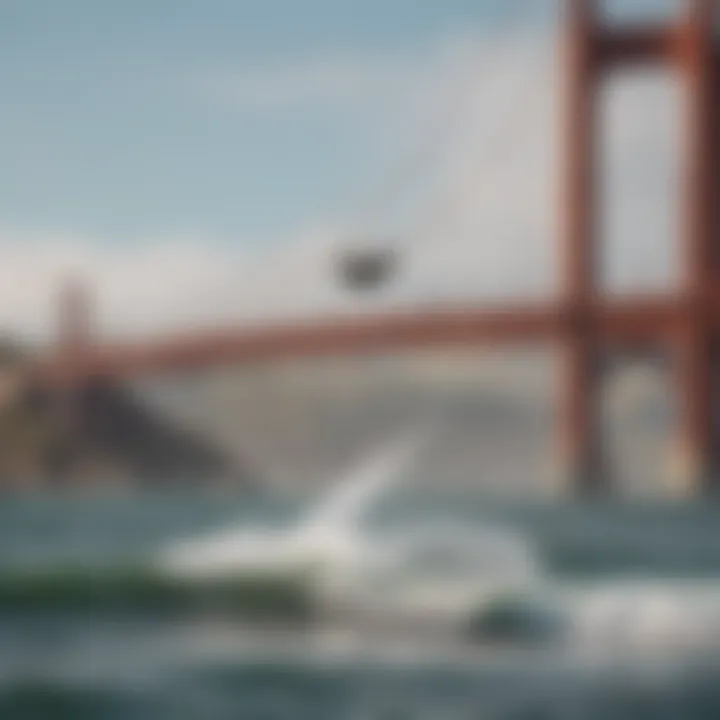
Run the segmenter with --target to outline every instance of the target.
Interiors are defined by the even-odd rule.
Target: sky
[[[408,260],[398,283],[364,306],[429,303],[451,296],[545,293],[552,285],[556,223],[558,70],[554,53],[557,7],[553,0],[85,0],[1,0],[0,9],[0,247],[0,326],[13,332],[46,333],[52,322],[53,294],[64,277],[76,273],[96,288],[98,324],[107,334],[148,332],[248,319],[357,309],[358,301],[334,283],[331,258],[353,243],[387,242],[401,247]],[[672,111],[674,84],[666,79],[635,78],[609,88],[607,171],[613,208],[608,217],[609,274],[617,284],[655,285],[668,281],[675,218],[669,200],[676,171],[672,158],[677,121]],[[676,11],[669,0],[607,0],[612,21]]]

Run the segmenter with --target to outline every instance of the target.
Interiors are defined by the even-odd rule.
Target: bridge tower
[[[717,39],[718,0],[685,0],[681,19],[669,26],[606,27],[599,18],[599,0],[566,0],[563,46],[566,74],[564,139],[565,143],[562,249],[563,302],[570,319],[564,342],[562,433],[571,480],[583,491],[599,491],[606,477],[600,453],[598,349],[593,332],[591,306],[600,300],[597,279],[597,164],[598,88],[608,72],[640,64],[663,65],[676,72],[682,81],[684,138],[679,138],[685,155],[680,194],[682,205],[682,266],[678,316],[670,346],[677,385],[681,444],[686,478],[700,489],[718,489],[717,384],[713,374],[716,345],[711,318],[713,305],[720,296],[718,253],[718,213],[716,205],[720,198],[719,106],[720,46]]]
[[[61,360],[61,381],[55,389],[54,404],[57,425],[52,455],[53,472],[61,479],[74,470],[78,451],[86,430],[83,406],[83,393],[87,381],[82,377],[79,367],[83,354],[90,349],[92,341],[92,303],[86,286],[77,279],[69,279],[61,286],[57,302],[57,320],[56,351]]]
[[[58,300],[58,331],[57,338],[59,349],[63,352],[70,352],[84,350],[90,346],[92,338],[92,313],[91,300],[86,286],[76,279],[70,279],[64,283],[61,288]]]

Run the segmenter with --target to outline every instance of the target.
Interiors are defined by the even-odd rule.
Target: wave
[[[393,597],[382,597],[376,614],[368,613],[368,604],[353,607],[360,611],[341,617],[347,629],[382,638],[386,628],[391,635],[407,631],[408,638],[430,636],[436,626],[444,629],[445,637],[469,644],[498,645],[562,644],[586,653],[658,652],[677,653],[720,649],[720,586],[716,583],[688,585],[680,583],[636,584],[614,583],[597,587],[553,586],[522,589],[498,586],[484,595],[469,594],[446,615],[429,604],[418,614],[418,606],[403,601],[393,606]],[[4,571],[0,575],[0,612],[7,614],[104,616],[125,615],[202,618],[225,617],[242,623],[321,631],[337,619],[333,617],[312,573],[250,573],[192,583],[158,573],[150,567],[76,568],[56,568]],[[432,626],[439,617],[441,624]]]
[[[298,627],[320,626],[333,616],[318,589],[318,583],[311,573],[276,574],[267,572],[237,574],[220,578],[205,579],[201,582],[184,580],[158,573],[152,567],[52,567],[29,570],[4,570],[0,575],[0,612],[7,613],[54,615],[67,613],[85,616],[124,615],[157,615],[177,617],[223,616],[248,623],[290,623]],[[533,637],[537,635],[532,618],[540,612],[528,595],[521,605],[518,594],[497,592],[474,605],[471,597],[450,617],[452,629],[466,629],[468,639],[498,639],[497,630],[502,626],[507,638]],[[412,617],[415,608],[401,604],[391,609],[392,598],[386,598],[385,615],[391,617]],[[348,618],[348,626],[362,626],[369,616],[360,610],[355,617]],[[432,608],[426,606],[425,618],[432,618]]]
[[[387,623],[389,616],[401,622],[413,617],[417,622],[441,620],[446,626],[459,623],[488,592],[537,586],[541,572],[531,544],[520,534],[509,529],[451,521],[423,521],[390,530],[371,529],[366,523],[368,512],[405,478],[426,443],[429,428],[425,426],[385,443],[335,479],[329,492],[318,500],[295,525],[284,528],[229,529],[204,538],[176,542],[162,552],[157,560],[158,569],[171,575],[201,582],[253,571],[281,573],[313,571],[314,591],[325,616],[341,614],[349,622]]]
[[[333,488],[314,505],[295,526],[282,528],[228,528],[205,537],[175,542],[160,552],[157,561],[158,568],[175,576],[202,578],[268,568],[285,570],[302,565],[351,565],[366,549],[366,537],[361,530],[363,515],[405,476],[423,443],[426,431],[422,429],[396,439],[370,454],[331,483]]]

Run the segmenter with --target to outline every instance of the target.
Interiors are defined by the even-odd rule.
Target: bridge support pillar
[[[597,0],[574,0],[565,4],[566,16],[562,63],[567,68],[565,100],[565,121],[562,128],[565,151],[562,215],[564,219],[561,254],[563,261],[564,299],[571,316],[563,351],[561,390],[560,436],[562,445],[562,472],[564,486],[582,495],[596,494],[605,490],[607,474],[603,459],[600,426],[600,365],[597,350],[592,341],[589,324],[589,309],[596,292],[596,203],[598,71],[598,60],[596,56]]]
[[[678,387],[681,453],[681,478],[685,486],[701,492],[717,491],[720,487],[718,473],[717,393],[718,385],[714,366],[715,352],[711,314],[718,277],[717,246],[719,227],[717,205],[720,187],[720,160],[718,156],[718,62],[716,28],[719,7],[717,0],[686,0],[682,34],[681,66],[684,78],[686,139],[683,194],[684,224],[682,241],[684,317],[676,342],[676,367]]]
[[[675,488],[682,494],[697,494],[716,495],[720,490],[720,456],[718,444],[718,415],[719,385],[716,367],[717,353],[711,343],[694,333],[687,332],[678,340],[675,356],[676,385],[680,425],[677,467],[672,478]]]
[[[568,341],[563,349],[561,368],[561,464],[561,480],[564,489],[574,496],[596,498],[610,492],[608,465],[602,430],[601,392],[602,388],[602,369],[599,356],[590,344],[573,339]]]

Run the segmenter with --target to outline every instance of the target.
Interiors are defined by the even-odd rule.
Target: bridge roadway
[[[75,382],[97,378],[121,380],[138,376],[188,371],[210,367],[238,365],[289,359],[366,355],[426,349],[491,345],[534,345],[584,336],[591,338],[599,347],[632,351],[672,347],[675,339],[680,339],[689,317],[706,319],[709,331],[720,330],[720,299],[712,298],[700,308],[674,297],[646,296],[629,299],[597,300],[584,307],[549,301],[476,307],[458,306],[423,312],[390,312],[251,326],[200,331],[144,341],[85,346],[37,356],[29,365],[28,372],[38,382],[56,384],[71,376]]]

